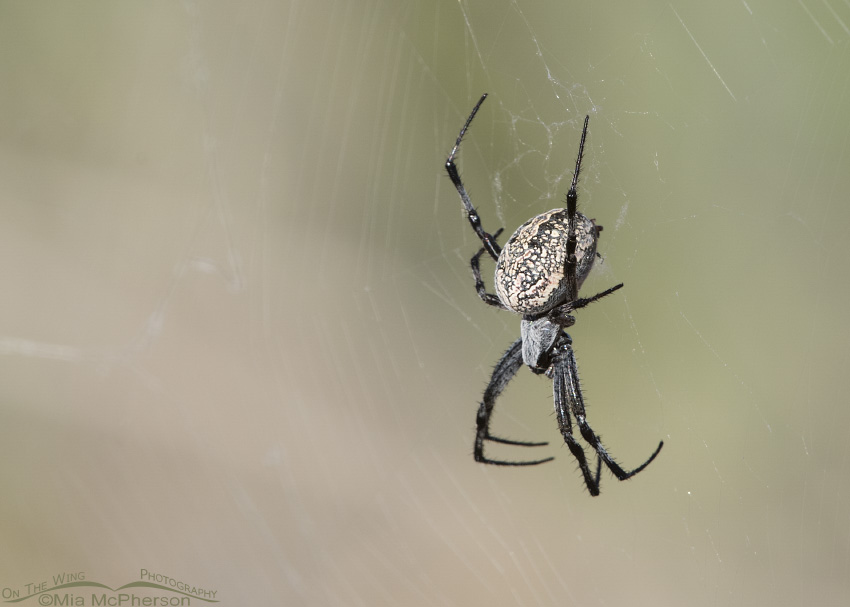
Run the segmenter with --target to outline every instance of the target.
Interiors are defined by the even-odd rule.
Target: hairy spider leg
[[[446,162],[445,167],[452,182],[456,188],[462,200],[464,208],[471,226],[489,254],[494,260],[498,259],[501,248],[497,243],[494,236],[486,232],[482,227],[480,217],[471,202],[465,187],[461,179],[454,160],[464,135],[477,112],[487,96],[486,92],[476,104],[461,130],[454,146]]]
[[[495,401],[523,364],[522,353],[522,342],[520,338],[511,345],[496,365],[488,385],[484,393],[477,416],[477,429],[474,447],[474,457],[477,462],[505,466],[525,466],[541,464],[553,460],[554,456],[534,461],[514,462],[488,459],[484,454],[484,440],[505,444],[520,446],[546,446],[548,442],[531,442],[515,441],[492,436],[489,432],[489,425]]]
[[[553,389],[555,406],[559,427],[565,442],[578,463],[586,484],[591,496],[599,496],[602,459],[598,456],[595,476],[591,474],[584,450],[573,435],[572,423],[568,406],[569,400],[567,393],[568,384],[565,374],[556,370],[553,380]]]
[[[585,116],[582,134],[573,177],[570,188],[566,196],[569,232],[568,232],[565,274],[567,280],[568,300],[574,300],[578,297],[577,266],[577,259],[575,254],[577,243],[576,233],[577,229],[577,184],[579,176],[589,121],[589,116]]]
[[[480,258],[486,250],[483,246],[471,259],[470,264],[475,282],[475,289],[479,296],[486,304],[502,309],[507,309],[501,302],[497,295],[488,293],[481,274],[480,267]],[[502,227],[493,234],[494,241],[502,233],[503,229]]]
[[[662,440],[654,452],[643,464],[628,473],[612,458],[587,422],[585,408],[579,382],[577,365],[571,345],[571,338],[563,332],[559,343],[556,347],[553,357],[554,377],[553,375],[555,408],[561,431],[566,443],[577,460],[591,495],[595,496],[599,494],[599,470],[603,462],[620,481],[628,479],[645,469],[656,457],[663,446]],[[575,416],[581,435],[596,452],[598,459],[596,478],[591,476],[583,450],[573,435],[570,413]]]
[[[575,323],[575,319],[570,313],[575,310],[583,308],[592,303],[616,291],[624,286],[623,282],[618,284],[589,298],[582,298],[567,302],[556,307],[547,313],[549,319],[553,322],[565,328],[571,326]]]

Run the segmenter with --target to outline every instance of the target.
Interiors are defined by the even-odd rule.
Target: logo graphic
[[[49,580],[24,583],[18,587],[4,586],[0,591],[0,597],[4,603],[36,604],[42,607],[149,607],[186,606],[218,603],[218,591],[200,587],[147,569],[141,569],[138,580],[114,588],[107,585],[87,579],[85,571],[60,573],[52,576],[52,586]]]

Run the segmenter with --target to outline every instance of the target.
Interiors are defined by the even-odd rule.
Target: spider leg
[[[616,291],[625,285],[621,283],[589,298],[580,298],[573,301],[569,301],[554,308],[548,314],[548,318],[554,323],[566,328],[575,324],[575,319],[570,313],[575,310],[583,308],[596,301]]]
[[[562,359],[558,358],[555,362],[553,381],[553,389],[555,408],[560,430],[565,442],[578,463],[586,484],[591,496],[598,496],[602,461],[601,457],[597,456],[596,476],[592,476],[584,450],[573,434],[570,412],[571,407],[568,374]]]
[[[479,407],[476,423],[477,428],[474,446],[474,458],[477,462],[505,466],[522,466],[535,465],[551,461],[553,457],[532,461],[514,462],[488,459],[484,454],[484,440],[505,444],[523,446],[543,446],[549,444],[545,442],[531,442],[515,441],[492,436],[489,432],[490,419],[496,400],[501,393],[523,364],[522,353],[522,340],[520,339],[511,345],[496,365]]]
[[[630,471],[625,471],[607,451],[586,420],[585,408],[578,378],[578,370],[571,344],[571,339],[565,334],[565,338],[556,348],[554,359],[554,387],[555,405],[562,433],[569,448],[578,461],[591,495],[599,495],[599,469],[595,480],[591,478],[586,459],[583,451],[572,434],[572,428],[569,416],[570,412],[575,416],[581,435],[596,452],[599,461],[598,466],[602,463],[621,481],[630,478],[643,470],[654,460],[664,445],[661,441],[654,453],[640,466]]]
[[[580,298],[575,300],[569,304],[573,310],[582,308],[618,290],[624,286],[624,284],[620,283],[589,298]]]
[[[576,233],[577,229],[577,183],[580,171],[589,120],[589,116],[586,116],[584,123],[574,174],[567,196],[567,209],[569,229],[567,242],[566,273],[568,284],[568,300],[575,300],[578,294],[577,269],[577,259],[575,254],[577,243]]]
[[[461,130],[454,146],[445,164],[449,176],[460,196],[469,221],[476,234],[481,240],[486,250],[494,260],[498,259],[501,248],[496,242],[494,236],[484,231],[479,215],[473,206],[460,176],[454,160],[463,137],[480,107],[487,96],[486,92],[474,107]]]
[[[502,309],[506,309],[497,296],[486,292],[486,288],[481,276],[480,265],[480,258],[487,248],[483,247],[472,257],[470,264],[475,281],[475,288],[480,298],[487,304]],[[503,229],[502,227],[493,234],[494,241],[502,233]]]

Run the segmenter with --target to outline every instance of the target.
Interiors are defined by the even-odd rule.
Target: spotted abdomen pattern
[[[503,247],[496,265],[495,282],[496,293],[503,304],[514,312],[525,315],[541,314],[564,302],[569,295],[566,276],[566,265],[568,230],[568,209],[554,209],[533,218],[518,228]],[[577,212],[576,247],[576,281],[579,288],[592,267],[596,254],[597,229],[593,221]],[[575,292],[571,298],[578,297]]]

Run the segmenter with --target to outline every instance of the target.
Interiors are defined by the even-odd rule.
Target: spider
[[[588,298],[578,298],[579,290],[595,263],[597,241],[603,228],[577,211],[577,185],[590,116],[585,117],[574,174],[566,198],[567,207],[551,210],[534,217],[519,227],[502,248],[496,241],[503,228],[492,234],[485,231],[460,177],[455,160],[462,139],[486,97],[486,92],[476,104],[462,128],[445,165],[448,174],[459,194],[470,224],[483,245],[470,262],[477,292],[483,303],[521,315],[521,337],[510,346],[496,365],[478,410],[474,446],[474,458],[477,462],[503,466],[530,466],[552,461],[554,457],[528,461],[504,461],[491,459],[484,454],[485,441],[525,447],[545,446],[549,443],[508,440],[492,435],[488,429],[496,400],[524,363],[535,374],[544,374],[553,381],[554,403],[560,431],[570,451],[577,461],[591,496],[598,496],[602,463],[622,482],[640,472],[654,460],[663,446],[663,441],[643,464],[630,471],[624,470],[607,451],[586,420],[586,415],[571,338],[565,329],[576,323],[573,311],[583,308],[623,287],[621,283]],[[496,294],[488,293],[481,276],[480,259],[485,252],[496,262],[494,282]],[[574,435],[571,413],[575,418],[581,435],[597,454],[596,473],[592,473],[584,450]]]

